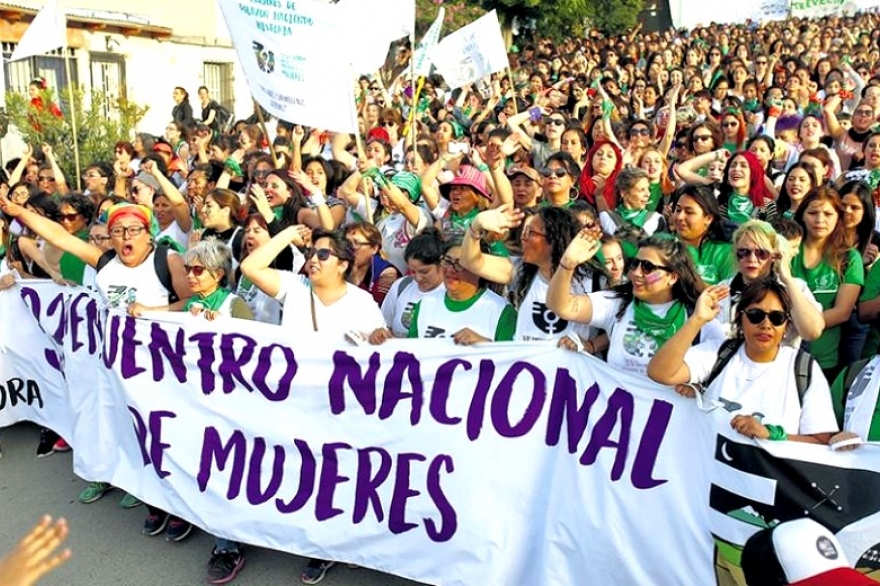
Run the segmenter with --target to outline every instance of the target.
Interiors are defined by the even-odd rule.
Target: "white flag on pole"
[[[388,52],[390,43],[403,37],[409,36],[413,33],[415,16],[415,0],[372,0],[368,2],[361,0],[340,0],[336,5],[343,26],[348,32],[342,37],[349,47],[348,51],[355,74],[372,74],[383,66]]]
[[[66,45],[66,15],[63,9],[58,6],[57,0],[48,0],[32,21],[21,38],[11,56],[9,61],[14,61],[44,54]]]
[[[341,25],[337,6],[316,0],[298,0],[271,8],[230,0],[218,0],[253,98],[272,115],[290,122],[338,132],[357,132],[358,128],[353,92],[354,82],[351,64],[344,51],[327,51],[327,41],[340,38],[345,32]]]
[[[435,47],[430,56],[433,62],[451,89],[459,88],[469,83],[475,82],[485,76],[507,68],[509,63],[505,46],[496,12],[493,10],[477,20],[447,36]]]
[[[441,6],[437,17],[428,30],[415,50],[414,54],[415,64],[415,77],[421,77],[429,75],[431,66],[430,54],[438,44],[440,34],[445,16],[445,8]]]

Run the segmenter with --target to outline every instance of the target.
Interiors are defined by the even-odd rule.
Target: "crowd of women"
[[[706,405],[738,405],[730,425],[746,437],[819,443],[875,439],[868,428],[845,429],[842,368],[880,348],[880,269],[878,263],[880,184],[880,17],[863,13],[855,17],[696,29],[690,32],[536,41],[511,55],[513,76],[499,75],[453,92],[431,76],[414,93],[405,80],[362,79],[358,98],[363,146],[352,136],[275,120],[272,141],[257,120],[226,123],[227,112],[200,87],[201,119],[195,117],[186,89],[175,87],[172,117],[161,137],[144,134],[108,147],[108,157],[85,168],[82,192],[63,174],[50,145],[32,145],[10,166],[1,189],[4,289],[33,277],[92,286],[114,307],[137,317],[148,311],[186,311],[199,320],[248,319],[281,325],[297,344],[315,338],[333,344],[378,344],[395,337],[449,337],[461,346],[514,340],[556,344],[570,351],[593,355],[620,369],[666,384]],[[239,544],[218,538],[207,569],[210,584],[232,581],[245,562]],[[143,532],[181,541],[193,530],[186,522],[150,506]],[[318,583],[334,561],[312,560],[301,577],[305,584]],[[93,482],[80,497],[92,503],[114,487]],[[66,449],[48,430],[40,454]],[[140,504],[127,494],[123,506]]]

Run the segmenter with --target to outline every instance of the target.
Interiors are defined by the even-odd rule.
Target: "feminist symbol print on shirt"
[[[535,301],[532,305],[532,315],[533,325],[546,334],[552,335],[557,334],[565,330],[568,326],[568,321],[561,318],[554,312],[548,309],[546,304],[541,302]]]

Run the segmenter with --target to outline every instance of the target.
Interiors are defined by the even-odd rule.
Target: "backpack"
[[[233,117],[230,111],[219,103],[215,101],[214,103],[215,111],[215,123],[218,131],[222,134],[227,132],[231,123]]]
[[[795,380],[799,403],[803,405],[803,397],[811,383],[812,367],[815,360],[808,352],[798,348],[794,364]],[[705,391],[727,365],[743,343],[742,339],[729,339],[724,341],[718,351],[718,357],[708,377],[700,386],[701,393]]]
[[[174,288],[171,274],[168,262],[168,254],[171,248],[163,244],[160,244],[155,247],[154,262],[154,269],[158,278],[162,284],[169,293],[169,304],[179,301],[179,298]],[[110,263],[117,255],[115,250],[111,249],[103,253],[96,266],[96,272],[98,272]]]

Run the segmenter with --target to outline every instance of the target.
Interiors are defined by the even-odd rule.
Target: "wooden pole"
[[[268,133],[261,107],[253,96],[252,97],[253,103],[260,127],[265,140],[268,142]],[[279,162],[271,143],[269,146],[269,150],[273,163],[273,165],[277,170]]]
[[[63,47],[65,68],[66,72],[68,95],[70,107],[71,125],[74,154],[77,191],[82,191],[82,183],[79,147],[78,142],[78,130],[76,116],[76,109],[75,98],[73,90],[73,82],[70,65],[68,48],[66,42]]]

